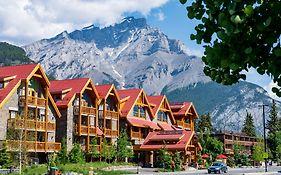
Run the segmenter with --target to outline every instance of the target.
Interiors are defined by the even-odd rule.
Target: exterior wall
[[[18,107],[19,96],[18,94],[19,90],[17,90],[7,101],[2,107],[0,110],[0,116],[1,120],[0,121],[0,140],[6,140],[7,128],[7,123],[9,116],[9,106],[11,109],[11,107],[19,110]]]
[[[73,146],[74,140],[73,136],[75,131],[74,130],[74,114],[73,107],[72,105],[68,108],[67,113],[67,132],[66,136],[67,134],[66,140],[67,138],[67,150],[70,151],[71,151],[71,150]]]

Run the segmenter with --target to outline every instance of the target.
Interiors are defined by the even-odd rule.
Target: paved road
[[[228,171],[227,175],[245,175],[249,174],[253,175],[258,174],[256,175],[270,174],[277,175],[281,175],[281,173],[278,173],[278,171],[281,171],[281,167],[274,166],[270,166],[268,169],[268,173],[264,173],[264,167],[258,168],[229,168]],[[137,168],[131,168],[126,170],[137,173],[135,172],[139,171],[139,174],[149,175],[150,174],[173,174],[178,175],[176,174],[185,175],[191,175],[189,174],[196,175],[204,175],[208,174],[207,171],[208,170],[193,170],[182,172],[172,172],[166,173],[154,172],[158,170],[157,169],[149,168],[139,168],[137,171]]]

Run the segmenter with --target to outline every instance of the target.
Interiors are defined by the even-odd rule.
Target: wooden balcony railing
[[[185,128],[190,128],[191,130],[191,125],[182,121],[177,121],[177,125],[182,127]]]
[[[142,133],[132,131],[131,133],[131,137],[134,138],[141,139],[145,139],[144,134]]]
[[[109,136],[107,135],[112,136],[118,136],[118,131],[116,130],[109,129],[105,128],[103,131],[105,136],[106,135]]]
[[[118,119],[118,112],[112,111],[106,111],[106,118],[109,118]]]
[[[46,102],[46,99],[45,98],[41,98],[29,96],[27,98],[27,103],[28,105],[41,106],[45,106]],[[19,101],[20,106],[24,106],[25,104],[25,96],[20,96]]]
[[[47,129],[46,126],[46,122],[34,120],[27,119],[27,120],[22,119],[18,118],[19,119],[8,119],[8,127],[13,127],[17,129],[37,130],[42,130],[55,131],[56,129],[56,127],[55,122],[48,122],[47,125]]]
[[[89,131],[89,135],[95,135],[96,133],[96,127],[92,126],[88,126],[90,127],[83,125],[79,126],[81,127],[81,134],[84,135],[88,135],[88,131]],[[77,124],[76,128],[76,132],[79,133],[79,127]]]
[[[96,108],[91,107],[81,106],[81,112],[82,114],[91,115],[96,115]]]
[[[20,142],[19,140],[8,140],[6,141],[7,149],[10,151],[19,151],[20,147],[20,143],[22,144],[21,146],[22,150],[26,150],[29,152],[56,152],[60,150],[61,146],[61,144],[60,143],[52,142],[46,142],[28,141],[24,141]]]

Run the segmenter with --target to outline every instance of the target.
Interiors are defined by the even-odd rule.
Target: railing
[[[190,128],[191,130],[191,125],[182,121],[177,121],[177,125],[180,126],[182,126],[184,128]]]
[[[92,107],[82,106],[81,107],[81,113],[83,114],[92,115],[96,115],[96,109]]]
[[[88,130],[89,132],[90,135],[95,135],[96,133],[96,127],[92,126],[88,126],[90,127],[83,125],[80,126],[81,130],[81,134],[86,135],[88,135]],[[78,133],[79,129],[79,126],[76,126],[76,130]]]
[[[112,111],[106,111],[106,118],[109,118],[118,119],[118,112]]]
[[[113,135],[111,136],[117,136],[118,135],[118,131],[116,130],[109,129],[105,128],[103,132],[104,132],[104,135],[111,135],[109,136]]]
[[[46,126],[46,122],[39,121],[26,119],[27,120],[22,119],[18,118],[20,119],[8,119],[8,127],[13,127],[17,129],[21,129],[19,128],[30,130],[42,130],[55,131],[56,128],[55,123],[56,122],[48,122],[47,125],[47,129]]]
[[[7,147],[9,151],[18,151],[20,148],[20,143],[22,144],[21,147],[22,150],[25,150],[29,152],[50,152],[59,151],[61,147],[61,145],[60,143],[52,142],[46,142],[28,141],[24,141],[20,142],[19,140],[7,140],[6,143]]]
[[[45,106],[46,102],[46,99],[45,98],[41,98],[29,96],[27,98],[27,104],[30,105],[41,106]],[[20,106],[24,106],[25,104],[25,96],[20,96],[19,99]]]

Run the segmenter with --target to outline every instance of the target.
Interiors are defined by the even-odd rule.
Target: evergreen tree
[[[0,150],[0,164],[2,168],[8,168],[11,164],[12,161],[11,158],[10,154],[7,152],[7,149],[6,144],[3,144],[2,148]]]
[[[133,157],[133,152],[131,143],[128,139],[128,137],[126,131],[122,130],[120,134],[118,139],[117,140],[117,150],[116,155],[117,159],[123,161],[127,158],[129,158]]]
[[[69,156],[69,162],[74,163],[81,163],[85,162],[85,157],[83,152],[81,148],[81,145],[77,143],[75,143],[71,151],[70,152],[68,158]]]
[[[247,114],[243,125],[242,132],[243,133],[244,133],[249,136],[256,136],[256,132],[255,129],[256,131],[254,124],[253,116],[249,113],[247,111]]]
[[[159,161],[160,161],[159,163],[164,167],[162,168],[168,169],[170,168],[171,160],[172,160],[172,156],[170,155],[165,147],[164,147],[160,149],[159,150]]]
[[[174,159],[175,165],[176,170],[180,170],[181,165],[182,163],[182,159],[180,153],[181,152],[176,151],[174,155]]]
[[[204,114],[200,116],[198,121],[196,129],[197,128],[199,129],[197,130],[202,130],[204,132],[208,129],[210,131],[212,131],[213,130],[211,118],[210,114],[209,113],[205,115]]]
[[[273,161],[274,160],[276,160],[277,156],[277,148],[278,146],[277,139],[276,135],[278,131],[281,131],[280,124],[280,118],[278,116],[278,110],[275,101],[273,100],[270,113],[269,120],[267,120],[267,126],[266,126],[268,130],[268,136],[267,138],[268,146],[272,154]]]
[[[68,163],[68,157],[67,153],[66,140],[64,137],[61,142],[61,148],[59,152],[58,153],[58,160],[60,164],[64,164]]]

